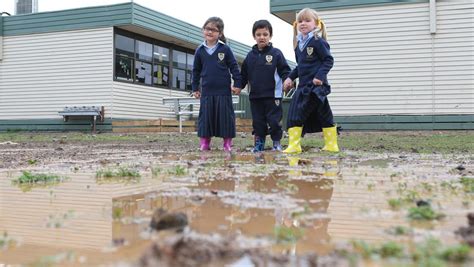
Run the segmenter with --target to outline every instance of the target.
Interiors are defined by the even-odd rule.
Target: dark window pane
[[[165,65],[168,65],[169,63],[169,49],[159,46],[155,45],[153,55],[155,65],[157,63]]]
[[[124,36],[116,34],[115,39],[116,55],[122,55],[132,57],[134,56],[134,40],[131,38]]]
[[[193,66],[194,59],[194,55],[192,54],[187,54],[187,68],[188,70],[192,70]]]
[[[187,70],[186,73],[186,90],[192,90],[192,85],[191,87],[192,79],[191,81],[192,75],[192,70]]]
[[[185,70],[173,68],[172,85],[175,88],[181,89],[185,89]]]
[[[158,65],[154,65],[153,82],[154,85],[163,86],[168,86],[169,76],[169,68],[168,66]]]
[[[142,60],[147,61],[151,61],[152,59],[152,44],[137,40],[136,43],[136,58]]]
[[[186,53],[180,51],[174,50],[173,53],[173,67],[176,67],[185,69],[186,67]]]
[[[118,56],[116,57],[115,68],[115,75],[116,79],[120,80],[133,81],[132,73],[133,64],[133,60],[129,58],[125,57]]]
[[[135,61],[135,66],[136,82],[140,83],[145,84],[151,85],[152,81],[152,75],[151,70],[152,72],[151,64],[149,63],[139,61]]]

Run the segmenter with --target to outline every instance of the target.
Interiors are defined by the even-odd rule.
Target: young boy
[[[282,136],[282,132],[281,121],[283,112],[282,111],[281,101],[283,96],[283,82],[288,76],[291,70],[281,51],[273,47],[270,41],[272,37],[272,25],[266,20],[259,20],[254,23],[252,33],[256,43],[246,57],[242,65],[242,89],[249,83],[249,96],[251,105],[253,133],[255,142],[253,152],[260,152],[264,150],[265,144],[265,138],[268,132],[273,142],[273,150],[280,151],[282,150],[280,143]],[[239,92],[233,92],[238,94]]]

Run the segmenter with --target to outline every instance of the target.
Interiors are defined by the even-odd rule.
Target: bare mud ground
[[[198,138],[193,134],[116,134],[106,133],[94,135],[77,133],[0,133],[0,266],[305,266],[472,266],[473,250],[469,246],[471,233],[466,216],[474,211],[474,134],[470,132],[345,132],[340,138],[341,153],[321,153],[322,139],[319,135],[307,135],[303,141],[304,153],[290,156],[268,150],[258,154],[251,153],[252,136],[243,133],[234,139],[234,151],[230,154],[222,152],[222,140],[214,139],[211,152],[198,152]],[[165,226],[176,227],[176,218],[187,223],[185,227],[156,231],[149,226],[152,219]],[[157,209],[163,209],[169,216],[155,216]]]

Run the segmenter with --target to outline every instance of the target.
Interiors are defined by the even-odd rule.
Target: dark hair
[[[207,19],[202,28],[203,29],[210,23],[214,24],[217,28],[219,31],[219,40],[225,43],[226,43],[226,38],[224,34],[224,24],[222,19],[218,17],[211,17]]]
[[[268,20],[259,20],[255,22],[252,29],[252,35],[255,36],[255,32],[259,29],[268,29],[271,37],[273,33],[272,30],[272,26]]]

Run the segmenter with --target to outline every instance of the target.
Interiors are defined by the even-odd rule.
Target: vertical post
[[[436,0],[430,0],[429,3],[429,7],[430,31],[431,34],[435,34],[437,30],[436,25],[437,20],[436,15]]]
[[[96,132],[96,123],[97,117],[98,116],[94,115],[92,117],[92,133],[95,134]]]

